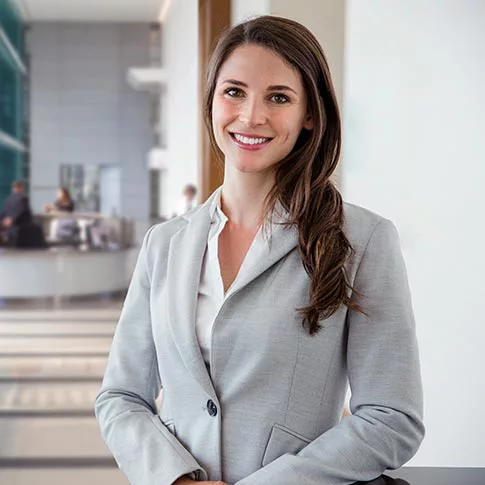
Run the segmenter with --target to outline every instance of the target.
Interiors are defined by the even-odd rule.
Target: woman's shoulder
[[[363,207],[350,203],[344,202],[344,231],[353,248],[357,250],[365,248],[372,235],[377,232],[385,237],[393,237],[397,232],[393,223],[388,219],[383,216]]]
[[[173,218],[166,221],[161,222],[151,226],[146,235],[147,245],[151,245],[154,244],[158,245],[164,241],[169,242],[172,236],[181,229],[187,224],[187,220],[182,216],[178,216]]]
[[[151,226],[145,236],[147,246],[151,246],[154,244],[158,247],[164,244],[169,244],[171,238],[182,229],[185,228],[190,221],[198,216],[205,204],[202,204],[192,209],[188,212]]]

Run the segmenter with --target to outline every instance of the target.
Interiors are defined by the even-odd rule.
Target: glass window
[[[23,56],[24,45],[23,30],[23,26],[21,18],[13,3],[9,0],[0,0],[0,26],[8,37],[10,42],[17,51],[22,58]]]
[[[9,64],[4,63],[0,57],[0,130],[12,137],[18,140],[22,138],[20,135],[21,126],[22,110],[19,91],[21,88],[22,79],[20,74],[12,69]]]
[[[19,70],[5,44],[0,39],[0,131],[20,144],[25,145],[25,119],[23,102],[25,78]],[[16,179],[22,179],[27,183],[28,173],[28,159],[25,153],[17,151],[5,145],[0,141],[0,206],[3,206],[4,199],[11,193],[11,183]],[[24,58],[24,27],[17,11],[9,0],[0,0],[0,28],[21,58]]]
[[[60,185],[68,189],[75,203],[76,211],[83,212],[100,212],[100,167],[97,165],[61,165],[60,170]]]

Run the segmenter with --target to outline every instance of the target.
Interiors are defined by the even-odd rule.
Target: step
[[[73,322],[60,320],[53,322],[39,321],[33,322],[30,320],[20,320],[13,322],[0,322],[0,338],[15,336],[58,336],[62,335],[77,336],[95,335],[108,337],[113,335],[116,328],[116,323],[112,322]]]
[[[0,417],[0,456],[4,463],[16,459],[52,459],[110,459],[112,455],[101,437],[98,425],[94,417],[26,417],[18,418]],[[1,484],[10,482],[0,481]]]
[[[9,413],[20,414],[46,414],[55,412],[83,414],[92,415],[96,396],[101,386],[101,382],[44,382],[14,382],[10,383],[0,382],[0,412],[2,416],[9,415]]]
[[[44,321],[71,321],[75,322],[90,321],[102,321],[115,322],[119,319],[121,308],[121,303],[119,303],[109,308],[84,308],[62,309],[30,309],[26,310],[12,309],[0,309],[0,321],[14,321],[21,320]]]
[[[130,485],[125,476],[116,467],[104,468],[93,468],[88,466],[85,468],[78,467],[60,468],[35,468],[31,467],[13,468],[4,468],[0,466],[0,484],[5,485],[106,485]]]
[[[65,356],[44,356],[21,357],[12,355],[0,357],[0,380],[7,379],[52,378],[70,378],[74,379],[83,377],[91,379],[101,379],[106,369],[107,357],[95,357],[85,358]]]
[[[30,337],[12,337],[0,339],[0,356],[11,356],[16,354],[23,355],[59,355],[80,354],[84,355],[109,353],[112,341],[112,337],[99,337],[95,338],[77,337],[61,337],[57,338],[52,336],[40,338]]]

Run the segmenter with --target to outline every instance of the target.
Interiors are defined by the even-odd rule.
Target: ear
[[[305,119],[303,124],[303,128],[304,128],[307,130],[312,130],[314,125],[312,117],[309,114]]]

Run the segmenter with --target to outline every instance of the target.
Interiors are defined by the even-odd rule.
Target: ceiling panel
[[[25,20],[29,22],[51,21],[62,22],[150,22],[157,21],[163,2],[169,0],[12,0],[17,5]]]

